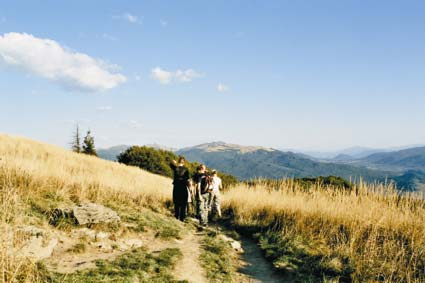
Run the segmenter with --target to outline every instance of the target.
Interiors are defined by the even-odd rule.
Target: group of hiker
[[[206,165],[200,164],[197,168],[191,179],[188,168],[185,165],[185,159],[181,156],[176,162],[174,159],[170,165],[174,173],[173,188],[173,200],[175,212],[175,217],[181,221],[185,221],[188,212],[195,213],[199,221],[202,226],[207,226],[209,216],[215,214],[219,217],[221,217],[220,199],[220,191],[222,188],[222,181],[217,175],[217,171],[215,170],[207,171]]]

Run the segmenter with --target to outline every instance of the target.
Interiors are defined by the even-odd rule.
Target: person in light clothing
[[[220,199],[220,191],[222,188],[222,182],[221,178],[217,176],[217,171],[213,169],[211,173],[212,177],[212,191],[210,192],[209,209],[212,213],[216,213],[220,218],[222,216],[221,212]]]

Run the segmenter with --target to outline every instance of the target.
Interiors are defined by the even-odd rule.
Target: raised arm
[[[176,160],[172,160],[170,163],[170,167],[174,170],[177,166],[177,164]]]

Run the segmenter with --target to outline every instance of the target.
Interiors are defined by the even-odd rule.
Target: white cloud
[[[107,111],[112,110],[112,106],[100,106],[96,108],[97,110],[102,111]]]
[[[139,22],[139,18],[138,17],[127,12],[121,15],[117,15],[112,17],[115,19],[119,19],[124,20],[130,23],[134,24]]]
[[[161,18],[160,23],[162,27],[167,27],[168,25],[168,21],[164,19],[162,19]]]
[[[202,77],[203,75],[191,69],[189,69],[184,71],[180,70],[177,70],[175,73],[175,77],[178,81],[185,82],[189,82],[198,77]]]
[[[153,69],[152,69],[151,73],[153,78],[160,82],[162,84],[168,84],[170,83],[173,76],[173,74],[172,73],[161,69],[162,68],[157,67]]]
[[[190,82],[195,78],[201,77],[204,75],[191,69],[184,70],[168,71],[164,70],[159,67],[157,67],[151,70],[151,76],[161,84],[168,84],[172,82]]]
[[[127,13],[124,15],[125,19],[131,23],[135,23],[138,22],[138,17],[130,14],[131,13]]]
[[[226,92],[230,89],[229,88],[228,86],[221,83],[220,82],[217,86],[217,91],[222,92]]]
[[[120,84],[124,83],[127,79],[124,75],[114,72],[118,66],[111,65],[82,53],[75,52],[63,47],[56,41],[49,39],[38,38],[26,33],[7,33],[2,36],[0,34],[0,64],[15,67],[55,82],[60,84],[68,88],[87,91],[103,91],[117,87]]]

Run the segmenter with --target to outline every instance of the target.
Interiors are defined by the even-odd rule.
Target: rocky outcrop
[[[119,223],[121,220],[117,213],[111,209],[99,204],[91,203],[85,203],[68,208],[60,209],[58,208],[53,211],[50,218],[50,224],[55,225],[63,218],[74,220],[75,224],[82,225],[86,225],[102,223]]]
[[[241,242],[235,240],[223,234],[220,234],[220,238],[225,242],[229,243],[233,250],[237,251],[238,252],[244,252]]]
[[[117,213],[111,209],[99,204],[91,203],[87,203],[73,207],[73,215],[76,220],[77,224],[82,225],[88,224],[107,223],[119,223],[121,220]]]
[[[32,236],[22,249],[19,250],[17,254],[18,256],[29,257],[35,260],[36,261],[48,258],[52,255],[53,252],[58,243],[58,239],[55,238],[51,239],[45,243],[44,244],[45,241],[44,237],[40,236]]]
[[[17,228],[17,233],[25,235],[28,239],[23,246],[16,250],[16,256],[28,257],[36,261],[44,259],[50,257],[58,243],[58,239],[50,236],[43,230],[34,226],[25,226]]]

